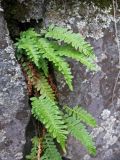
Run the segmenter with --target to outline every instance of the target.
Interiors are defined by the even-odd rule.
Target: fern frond
[[[85,126],[78,120],[74,117],[69,117],[67,116],[65,120],[68,127],[68,130],[73,136],[74,137],[78,140],[79,140],[82,145],[85,146],[85,147],[90,154],[95,155],[96,155],[96,149],[93,142],[91,137],[85,128]]]
[[[55,102],[55,95],[45,76],[43,74],[37,73],[32,69],[30,69],[27,63],[27,61],[25,64],[25,61],[22,65],[25,70],[27,74],[27,75],[31,81],[35,89],[36,87],[37,91],[39,91],[41,95],[45,98],[49,98],[53,101]]]
[[[61,156],[57,149],[55,144],[54,143],[53,138],[48,134],[46,134],[43,141],[43,150],[44,154],[43,155],[41,158],[41,160],[62,160]]]
[[[67,107],[69,106],[64,106],[65,111],[66,111],[69,116],[74,116],[76,119],[84,122],[88,125],[92,127],[96,127],[96,121],[94,117],[92,115],[82,108],[78,106],[76,106],[73,108]]]
[[[38,37],[35,32],[35,34],[33,38],[29,37],[28,34],[24,36],[24,34],[23,32],[22,39],[19,40],[17,44],[18,45],[18,49],[22,49],[26,51],[27,56],[33,61],[38,68],[41,68],[41,62],[40,64],[41,58],[47,59],[55,65],[59,71],[63,74],[66,81],[66,82],[71,90],[73,89],[72,86],[72,78],[71,71],[69,67],[69,65],[65,60],[60,57],[56,55],[55,56],[54,50],[51,46],[51,44],[44,38],[38,38]],[[43,63],[42,68],[45,73],[46,76],[48,71],[47,68],[47,67],[44,61],[43,60],[44,65]],[[35,31],[32,30],[32,32],[30,29],[30,33],[34,34]],[[29,34],[29,31],[27,31],[28,32]]]
[[[46,58],[47,59],[55,65],[55,68],[56,66],[58,70],[63,74],[66,81],[66,82],[71,90],[73,90],[72,84],[72,80],[73,76],[71,74],[71,68],[70,70],[69,65],[66,61],[65,63],[65,60],[57,55],[56,56],[53,48],[52,48],[50,43],[46,39],[42,38],[38,41],[40,47],[43,48],[44,48],[43,58]]]
[[[39,69],[40,67],[44,73],[45,76],[48,77],[48,71],[49,73],[48,68],[48,63],[46,59],[40,58],[39,61],[39,67],[40,65]]]
[[[41,57],[39,53],[38,48],[36,44],[37,38],[38,38],[38,34],[33,30],[29,29],[31,30],[25,31],[27,32],[22,32],[20,38],[16,44],[17,47],[19,51],[19,53],[22,49],[24,51],[20,53],[24,54],[27,54],[28,58],[33,62],[34,62],[35,65],[39,68],[40,68],[39,65],[39,58]]]
[[[84,54],[81,53],[77,51],[71,47],[66,45],[65,47],[65,45],[63,46],[56,45],[55,43],[52,43],[53,49],[54,47],[56,51],[55,53],[56,55],[69,57],[76,60],[80,62],[84,65],[89,69],[94,71],[96,70],[96,66],[97,66],[94,61],[95,61],[95,57],[94,55],[90,55],[89,57],[84,55]]]
[[[93,53],[93,49],[91,45],[85,41],[83,37],[78,33],[74,33],[70,30],[69,30],[66,28],[56,26],[52,26],[51,28],[51,25],[48,29],[47,33],[45,33],[45,37],[48,38],[53,38],[53,39],[62,41],[68,44],[71,44],[73,48],[74,47],[77,51],[78,48],[79,51],[87,56],[92,55]]]
[[[65,142],[67,138],[67,130],[66,132],[67,127],[64,123],[63,116],[62,118],[61,112],[56,104],[48,98],[44,98],[43,100],[43,97],[35,98],[35,97],[31,99],[32,101],[32,113],[36,119],[37,119],[43,123],[47,129],[49,133],[54,137],[52,138],[56,138],[56,139],[63,149],[65,150]]]
[[[45,75],[44,77],[41,73],[40,76],[37,80],[38,81],[34,81],[34,87],[38,90],[36,91],[40,91],[40,94],[45,98],[49,98],[53,101],[55,101],[56,97],[55,99],[55,95],[53,91],[46,78],[45,79]]]
[[[32,137],[32,146],[31,153],[28,155],[26,157],[27,160],[36,160],[37,159],[37,155],[39,142],[39,138],[38,137],[34,137],[33,139]]]

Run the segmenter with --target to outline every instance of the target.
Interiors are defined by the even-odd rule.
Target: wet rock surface
[[[11,42],[10,39],[7,27],[6,22],[4,19],[3,11],[1,8],[0,13],[0,160],[21,160],[23,157],[23,152],[24,146],[26,142],[25,133],[27,124],[28,124],[30,112],[30,109],[28,105],[28,98],[26,90],[26,86],[25,83],[24,78],[20,69],[20,67],[15,58],[15,53]]]
[[[64,156],[72,160],[116,160],[120,159],[120,96],[120,76],[116,85],[116,89],[113,96],[113,90],[118,73],[119,69],[118,68],[119,55],[116,41],[113,12],[112,6],[107,4],[107,8],[100,8],[92,2],[89,6],[87,2],[71,1],[67,3],[60,3],[60,5],[54,1],[50,1],[47,7],[46,17],[44,22],[46,26],[51,23],[55,23],[59,25],[66,26],[73,29],[76,32],[83,34],[89,42],[93,45],[95,53],[98,59],[98,64],[101,68],[101,70],[95,73],[87,71],[86,69],[77,62],[70,59],[68,60],[72,69],[74,77],[74,81],[73,83],[74,87],[74,91],[70,92],[63,79],[60,75],[57,74],[56,77],[59,93],[59,101],[61,105],[66,104],[70,106],[74,106],[78,105],[83,106],[96,118],[98,125],[91,133],[95,140],[97,149],[97,153],[96,157],[89,156],[81,145],[74,138],[70,136],[68,141],[67,154]],[[118,8],[116,17],[117,21],[118,33],[120,37],[120,12],[119,8]],[[118,3],[118,7],[120,6]]]

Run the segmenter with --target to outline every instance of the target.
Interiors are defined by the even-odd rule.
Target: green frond
[[[56,97],[55,99],[55,95],[53,91],[46,78],[45,79],[45,75],[44,77],[41,73],[40,76],[38,80],[36,81],[34,81],[34,87],[38,90],[36,91],[40,91],[40,94],[45,98],[49,98],[53,101],[55,101]]]
[[[55,53],[56,55],[69,57],[76,60],[80,62],[84,65],[90,70],[91,70],[95,71],[97,67],[96,68],[97,64],[95,64],[95,55],[86,56],[73,48],[67,45],[65,46],[66,45],[62,46],[56,45],[54,42],[52,45],[54,49],[55,47],[56,52]]]
[[[32,100],[32,113],[36,119],[37,119],[43,123],[47,129],[50,134],[51,134],[53,138],[56,138],[57,142],[60,143],[61,147],[62,147],[64,151],[65,149],[65,142],[67,138],[67,130],[66,132],[67,127],[64,123],[63,116],[62,118],[61,112],[56,104],[48,98],[39,97],[39,98],[34,97],[34,98],[30,99]]]
[[[24,52],[20,52],[25,55],[26,53],[28,57],[39,69],[39,58],[41,57],[39,53],[38,46],[37,48],[36,42],[38,37],[37,36],[38,34],[33,30],[29,30],[25,32],[22,32],[20,38],[16,44],[17,47],[19,52],[22,50]]]
[[[66,28],[58,27],[51,25],[48,29],[44,31],[40,34],[35,32],[34,29],[30,29],[27,31],[21,33],[20,38],[16,44],[17,50],[17,56],[20,60],[21,64],[23,62],[22,66],[24,67],[24,71],[26,71],[28,78],[29,84],[34,86],[41,96],[37,98],[35,97],[31,98],[32,109],[32,113],[36,119],[42,122],[45,126],[50,135],[46,134],[44,139],[43,144],[44,153],[41,160],[61,160],[60,154],[58,153],[55,145],[53,139],[55,138],[65,152],[65,143],[67,139],[69,133],[70,133],[85,146],[89,153],[95,155],[96,153],[96,149],[93,142],[91,137],[81,122],[85,123],[90,126],[94,127],[96,126],[96,122],[94,118],[82,108],[77,106],[72,109],[66,106],[64,111],[66,115],[64,117],[64,113],[60,111],[57,105],[54,92],[49,84],[47,79],[49,71],[48,67],[48,63],[52,62],[56,69],[63,75],[65,80],[67,84],[71,90],[73,89],[72,84],[72,78],[73,78],[69,64],[66,62],[65,57],[69,57],[79,61],[89,69],[92,70],[96,70],[97,66],[94,62],[94,58],[93,50],[90,44],[88,44],[80,34],[74,33]],[[31,151],[31,154],[27,156],[27,159],[32,160],[36,160],[36,155],[37,155],[39,139],[36,138],[35,141],[33,139],[33,147]],[[60,44],[59,42],[65,42]],[[30,63],[33,62],[34,64]],[[51,139],[50,134],[52,137]]]
[[[40,47],[44,49],[43,58],[46,58],[47,59],[55,65],[55,68],[56,66],[58,70],[63,74],[66,81],[66,82],[71,90],[73,90],[72,84],[72,80],[73,76],[71,74],[71,68],[70,70],[69,65],[66,61],[65,63],[65,60],[57,55],[56,56],[54,50],[49,42],[50,41],[45,40],[47,39],[41,38],[38,43],[39,43]]]
[[[43,141],[43,150],[44,154],[43,155],[41,158],[41,160],[62,160],[61,156],[57,149],[55,144],[54,143],[53,138],[48,134],[46,134]]]
[[[26,157],[27,160],[37,160],[37,155],[39,142],[39,138],[38,137],[34,137],[33,139],[32,137],[32,146],[31,153],[28,155]]]
[[[95,155],[96,155],[96,149],[91,137],[85,128],[85,126],[78,120],[74,117],[68,117],[68,115],[65,119],[66,123],[68,127],[68,130],[74,138],[75,137],[78,141],[79,139],[79,141],[87,150],[90,154]]]
[[[45,35],[46,38],[52,38],[56,40],[59,40],[71,45],[77,50],[79,50],[79,51],[87,56],[91,55],[92,53],[93,55],[93,49],[90,44],[86,42],[82,36],[81,37],[80,33],[74,33],[70,30],[69,30],[66,28],[56,26],[52,26],[51,28],[51,25],[48,29],[47,33]]]
[[[84,122],[88,125],[92,127],[96,127],[96,121],[94,117],[92,115],[82,108],[78,106],[77,106],[73,108],[67,107],[69,106],[64,106],[65,111],[66,111],[69,116],[74,116],[76,119]]]
[[[53,101],[55,102],[55,95],[45,76],[42,74],[35,75],[38,77],[35,77],[35,76],[32,72],[27,65],[27,62],[24,62],[22,65],[22,66],[26,72],[27,74],[27,75],[31,81],[35,89],[36,87],[37,91],[39,91],[41,95],[45,98],[49,98]]]
[[[43,72],[46,77],[48,77],[48,71],[49,73],[48,68],[48,61],[46,59],[40,58],[39,61],[39,65]]]

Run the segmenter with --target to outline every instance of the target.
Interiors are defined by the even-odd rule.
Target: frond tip
[[[82,108],[78,106],[77,106],[73,108],[67,107],[69,106],[64,106],[65,111],[66,111],[69,116],[72,116],[77,117],[75,118],[83,122],[84,122],[88,125],[92,127],[96,127],[96,121],[94,117],[92,115]]]
[[[67,115],[65,119],[66,121],[67,127],[68,125],[68,130],[72,135],[73,136],[78,140],[79,140],[80,143],[84,146],[85,146],[85,147],[89,153],[95,156],[96,154],[96,148],[93,142],[91,137],[85,128],[85,126],[78,120],[74,117],[70,117]]]

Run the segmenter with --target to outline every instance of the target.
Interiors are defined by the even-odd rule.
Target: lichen
[[[95,39],[97,40],[103,37],[104,35],[103,29],[108,28],[113,20],[114,20],[112,13],[112,4],[108,5],[109,7],[100,9],[99,5],[97,6],[95,2],[91,2],[89,6],[88,4],[89,3],[85,1],[83,2],[80,1],[76,3],[73,2],[71,5],[66,3],[65,5],[66,5],[67,10],[65,10],[65,6],[63,5],[60,6],[59,10],[57,10],[57,4],[50,2],[47,8],[45,23],[48,24],[53,22],[59,25],[63,25],[69,27],[67,28],[71,28],[72,26],[73,30],[74,30],[82,34],[86,37],[90,37]],[[119,17],[118,18],[119,20]]]
[[[118,116],[118,112],[116,115],[116,112],[112,113],[111,112],[110,110],[106,109],[105,108],[101,114],[101,124],[99,125],[100,126],[94,129],[93,130],[91,134],[94,137],[99,137],[100,134],[104,134],[103,139],[103,144],[102,148],[107,149],[111,146],[115,144],[119,138],[120,136],[119,134],[120,130],[119,128],[120,126],[118,118],[117,120]]]

